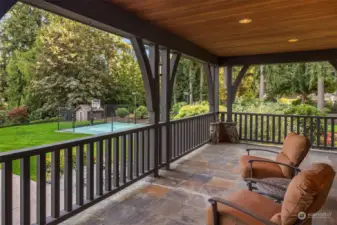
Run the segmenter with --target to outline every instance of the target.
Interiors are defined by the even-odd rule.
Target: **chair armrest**
[[[287,189],[280,185],[263,180],[252,178],[246,178],[244,179],[246,182],[259,183],[260,183],[268,185],[275,188],[279,189],[283,191],[286,191]]]
[[[248,155],[250,155],[250,151],[261,151],[268,152],[276,154],[278,154],[280,153],[275,151],[264,149],[253,148],[249,148],[247,149],[246,150]]]
[[[279,162],[268,160],[263,160],[258,159],[254,160],[248,160],[248,161],[250,164],[251,174],[251,178],[253,178],[253,166],[252,168],[253,162],[262,162],[276,164],[286,166],[294,170],[294,176],[298,174],[298,173],[302,171],[298,168],[291,165]]]
[[[213,215],[214,221],[214,225],[220,225],[219,223],[219,219],[217,209],[217,204],[215,203],[220,203],[235,209],[243,213],[248,215],[253,218],[261,222],[266,225],[276,225],[276,224],[258,215],[246,208],[239,206],[238,205],[227,200],[222,199],[218,198],[212,198],[208,200],[212,205]]]

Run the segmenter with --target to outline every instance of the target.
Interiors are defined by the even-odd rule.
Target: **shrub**
[[[52,118],[47,117],[46,118],[37,120],[33,120],[28,123],[32,124],[39,123],[54,122],[57,122],[59,118],[57,117],[50,117]]]
[[[136,116],[142,119],[146,117],[148,113],[147,108],[144,106],[139,106],[136,110]]]
[[[326,115],[327,111],[326,109],[324,112],[322,112],[314,106],[306,104],[302,104],[298,105],[292,106],[285,110],[284,113],[288,115],[311,115],[322,116]]]
[[[30,122],[31,121],[42,120],[42,112],[37,110],[35,111],[34,111],[30,113],[28,118]]]
[[[128,114],[129,116],[129,111],[125,108],[119,108],[116,110],[116,114],[118,117],[125,118]]]
[[[28,115],[27,107],[17,107],[8,112],[7,115],[10,121],[14,123],[23,123],[27,121],[29,113]]]
[[[187,105],[185,106],[184,106],[180,109],[178,114],[174,117],[174,119],[178,119],[188,117],[194,116],[207,113],[209,112],[209,106],[201,105]]]
[[[171,111],[173,115],[177,115],[182,107],[188,104],[185,102],[179,102],[175,104],[172,106],[172,107]]]

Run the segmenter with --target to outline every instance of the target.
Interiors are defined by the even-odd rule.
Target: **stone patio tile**
[[[136,216],[140,212],[137,208],[133,206],[125,205],[123,203],[119,203],[121,204],[118,204],[114,207],[107,211],[103,214],[101,216],[104,220],[110,222],[108,223],[113,224],[112,221],[117,224],[128,224],[123,221],[129,220]]]
[[[164,186],[173,187],[175,187],[179,185],[183,180],[179,179],[177,179],[169,177],[160,177],[156,179],[152,182],[152,183]]]
[[[184,223],[189,224],[200,225],[204,225],[206,221],[205,216],[205,210],[203,210],[203,209],[185,205],[179,212],[177,216],[174,216],[174,220],[175,219]]]
[[[153,225],[166,224],[169,220],[168,218],[164,217],[163,216],[158,214],[153,214],[149,213],[143,217],[142,218],[141,220],[138,220],[140,222],[136,224],[143,225]],[[138,216],[137,216],[133,219],[135,220],[139,219],[138,218]],[[140,219],[140,216],[139,218]]]
[[[208,166],[208,161],[199,161],[187,160],[187,161],[183,163],[186,167],[187,166],[202,168],[207,168]]]
[[[192,175],[189,179],[189,180],[196,181],[203,183],[206,183],[212,179],[212,176],[210,176],[206,174],[196,174]]]
[[[200,190],[200,192],[210,197],[222,197],[227,195],[228,194],[228,190],[226,190],[222,188],[215,187],[204,185]]]
[[[151,203],[157,199],[157,197],[152,196],[148,194],[139,193],[129,198],[122,202],[125,205],[133,206],[137,208],[138,209],[142,210],[149,206]]]
[[[169,190],[168,188],[162,186],[154,185],[149,185],[149,186],[143,189],[142,192],[155,197],[160,198],[164,196]]]
[[[199,208],[200,208],[204,209],[208,207],[209,203],[208,205],[208,199],[207,197],[203,195],[193,194],[194,195],[190,195],[188,200],[184,202],[185,205],[192,206]]]
[[[176,188],[182,189],[188,191],[199,191],[202,187],[203,186],[203,182],[198,181],[186,180],[179,184],[180,185]]]
[[[168,170],[163,170],[159,171],[159,175],[161,176],[168,177],[181,180],[185,180],[189,178],[189,177],[193,175],[192,173],[182,171],[175,169],[174,169],[167,171]]]
[[[213,177],[210,181],[205,184],[205,185],[217,188],[222,188],[226,190],[232,189],[235,185],[235,182],[231,180],[228,180],[216,177]]]
[[[187,191],[174,189],[175,190],[170,190],[165,196],[164,198],[167,198],[172,200],[177,201],[181,203],[186,203],[184,202],[188,201],[191,197],[193,195],[188,192]]]
[[[170,220],[164,225],[189,225],[191,224],[187,224],[180,221],[174,220]]]
[[[171,217],[175,215],[182,209],[183,205],[183,204],[178,201],[176,201],[169,199],[165,199],[156,209],[152,211],[152,213],[160,215],[167,217]]]

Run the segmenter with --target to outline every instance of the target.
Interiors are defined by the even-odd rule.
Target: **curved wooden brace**
[[[244,65],[242,69],[240,71],[238,75],[238,76],[234,82],[234,83],[231,88],[232,94],[232,102],[234,102],[237,90],[243,78],[250,66],[251,65]]]

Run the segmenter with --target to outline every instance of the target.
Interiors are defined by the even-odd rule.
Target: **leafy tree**
[[[312,93],[317,93],[317,87],[318,77],[320,76],[324,77],[324,87],[327,92],[334,92],[337,88],[336,78],[333,72],[333,68],[326,62],[319,63],[301,63],[289,64],[269,65],[265,67],[266,79],[266,88],[268,96],[279,97],[285,95],[300,95],[303,103],[308,100],[308,96]]]
[[[48,18],[50,14],[46,12],[22,3],[17,3],[8,13],[8,15],[2,19],[0,26],[0,98],[3,97],[8,100],[15,91],[16,90],[11,90],[7,91],[8,88],[14,87],[6,82],[10,81],[15,80],[17,77],[19,69],[15,69],[15,64],[12,60],[11,67],[13,68],[7,69],[7,67],[10,62],[12,57],[14,57],[14,61],[19,60],[16,58],[23,53],[30,50],[34,44],[36,39],[37,35],[44,24],[48,24]],[[8,74],[8,71],[15,73],[13,74]],[[6,92],[11,94],[7,96]],[[7,77],[13,75],[15,77]]]

